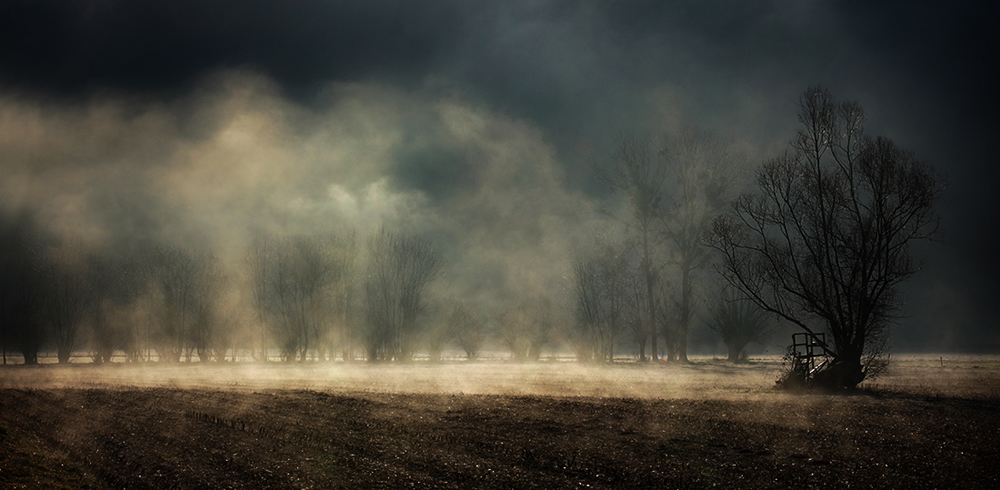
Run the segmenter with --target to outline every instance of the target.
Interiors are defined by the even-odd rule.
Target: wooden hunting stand
[[[790,353],[793,357],[793,370],[798,371],[803,381],[807,382],[812,379],[814,375],[826,365],[829,360],[828,354],[829,350],[825,341],[825,334],[821,333],[797,332],[792,334],[792,338],[793,342],[790,348]]]

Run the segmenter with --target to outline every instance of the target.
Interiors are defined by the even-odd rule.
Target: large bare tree
[[[321,342],[328,346],[332,360],[335,349],[340,348],[345,361],[351,359],[354,345],[357,340],[356,329],[352,328],[355,321],[359,268],[357,239],[354,230],[348,230],[333,236],[329,239],[331,268],[328,289],[328,303],[331,310],[328,316],[328,328]]]
[[[259,233],[252,236],[244,257],[249,277],[250,297],[257,313],[259,331],[260,359],[267,360],[268,330],[273,333],[273,339],[277,341],[281,357],[286,361],[305,360],[314,352],[316,359],[325,360],[338,342],[349,352],[348,325],[353,307],[356,278],[356,246],[353,231],[340,234],[324,234],[281,236]]]
[[[324,357],[327,346],[326,335],[330,311],[330,287],[338,271],[332,252],[331,236],[308,236],[300,235],[279,239],[277,250],[270,268],[269,287],[270,309],[282,357],[286,360],[306,360],[310,349],[315,349],[319,357]]]
[[[195,342],[197,323],[203,299],[201,295],[208,258],[194,252],[177,247],[157,246],[150,251],[150,277],[162,295],[164,316],[159,329],[154,335],[155,346],[160,359],[166,361],[177,362],[183,356],[190,361],[196,347]]]
[[[832,359],[815,381],[848,388],[858,384],[879,365],[891,324],[897,317],[900,308],[899,285],[919,269],[909,252],[913,241],[934,237],[937,221],[933,206],[943,186],[933,169],[885,138],[868,138],[862,133],[866,115],[856,102],[837,102],[826,89],[812,87],[800,97],[800,130],[788,153],[765,162],[757,172],[757,191],[740,196],[729,213],[714,221],[712,244],[722,255],[721,274],[734,287],[767,312],[772,312],[810,333],[825,329],[833,343],[823,346]]]

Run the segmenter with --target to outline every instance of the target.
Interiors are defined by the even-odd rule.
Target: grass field
[[[0,488],[448,488],[564,488],[584,486],[600,488],[996,488],[1000,476],[994,466],[1000,452],[1000,358],[988,356],[922,355],[896,357],[889,371],[850,394],[789,394],[772,390],[781,363],[771,357],[737,367],[707,358],[685,365],[637,365],[591,366],[570,362],[515,364],[498,362],[386,365],[357,363],[293,364],[148,365],[7,367],[0,370]]]

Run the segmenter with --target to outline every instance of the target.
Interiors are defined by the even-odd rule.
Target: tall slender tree
[[[651,341],[651,355],[653,359],[657,358],[657,329],[653,327],[656,318],[657,302],[656,290],[661,268],[655,258],[655,253],[661,234],[657,232],[663,210],[663,197],[668,171],[664,161],[657,153],[650,137],[623,132],[617,139],[610,168],[596,167],[598,178],[607,184],[624,198],[628,215],[621,220],[635,236],[640,256],[639,273],[643,281],[643,315],[640,320]],[[644,345],[640,344],[640,360],[646,360]]]
[[[667,347],[667,359],[687,362],[688,337],[696,307],[695,292],[698,288],[697,280],[699,272],[705,268],[711,257],[710,250],[704,240],[713,220],[722,212],[735,196],[735,192],[741,187],[746,173],[745,159],[737,150],[734,143],[692,128],[685,128],[676,135],[663,138],[663,146],[659,151],[665,160],[668,171],[665,205],[661,217],[663,225],[661,229],[666,243],[669,260],[676,267],[679,290],[666,295],[661,305],[665,313],[659,316],[671,320],[660,324]]]

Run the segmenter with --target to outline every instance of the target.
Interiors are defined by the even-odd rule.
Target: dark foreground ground
[[[112,388],[88,389],[0,389],[0,488],[527,488],[701,488],[996,488],[1000,483],[1000,400],[865,394],[850,396],[764,394],[740,400],[646,399],[480,395],[335,394],[312,391],[244,391],[220,389]]]

